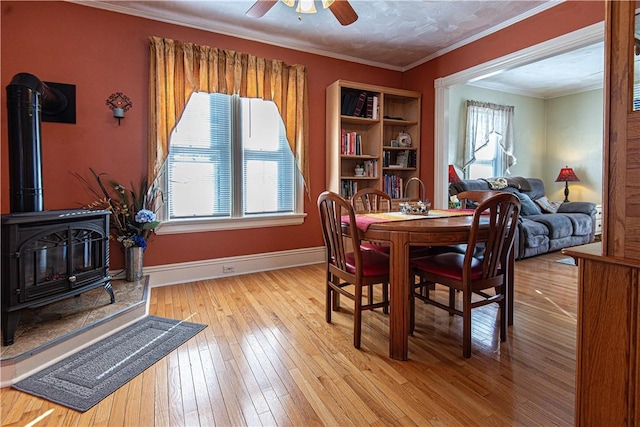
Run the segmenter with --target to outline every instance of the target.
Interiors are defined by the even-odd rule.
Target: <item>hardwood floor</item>
[[[417,302],[416,332],[410,339],[410,360],[404,362],[388,359],[388,317],[379,310],[363,314],[362,349],[352,348],[353,319],[348,299],[329,325],[324,321],[324,274],[322,264],[151,289],[150,314],[193,321],[210,325],[196,336],[84,414],[6,387],[0,391],[0,420],[3,426],[23,426],[42,415],[36,426],[233,426],[281,425],[285,426],[408,425],[431,426],[542,425],[573,426],[575,356],[577,267],[556,262],[565,256],[555,253],[516,262],[515,319],[506,343],[499,342],[495,307],[489,306],[474,310],[472,358],[462,358],[461,318]]]

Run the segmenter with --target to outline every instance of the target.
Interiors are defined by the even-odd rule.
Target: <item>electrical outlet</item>
[[[235,271],[235,266],[233,265],[223,265],[222,270],[223,273],[234,273]]]

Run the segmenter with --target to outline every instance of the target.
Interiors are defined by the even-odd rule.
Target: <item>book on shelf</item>
[[[353,111],[353,116],[359,117],[362,115],[363,109],[365,106],[365,104],[367,96],[366,92],[362,92],[358,97],[355,107]]]
[[[362,137],[359,133],[355,132],[348,132],[342,128],[341,133],[341,154],[346,155],[362,155]]]
[[[359,95],[357,95],[352,92],[344,92],[342,96],[341,105],[341,115],[353,116],[356,108],[356,106],[359,100]]]
[[[368,118],[378,118],[379,101],[378,96],[372,94],[365,91],[349,90],[347,91],[343,91],[341,98],[341,115]]]
[[[378,163],[376,159],[372,160],[368,160],[363,162],[364,174],[365,176],[370,177],[377,177],[378,175],[377,168],[378,170]]]
[[[383,167],[390,168],[413,168],[417,167],[417,152],[414,150],[401,150],[397,151],[385,150],[383,153]]]
[[[341,185],[340,192],[341,197],[346,198],[344,199],[350,200],[354,194],[358,191],[358,185],[357,181],[348,179],[346,180],[341,180]]]
[[[379,101],[378,96],[373,96],[372,116],[373,119],[378,119],[379,115]]]
[[[383,178],[383,190],[388,194],[394,199],[403,198],[403,194],[404,190],[403,185],[403,179],[401,176],[393,174],[385,174]]]
[[[374,95],[368,95],[367,98],[366,117],[369,118],[376,119],[378,118],[378,114],[379,104],[378,96]]]

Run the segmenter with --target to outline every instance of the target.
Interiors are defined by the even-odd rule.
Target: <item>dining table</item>
[[[425,215],[414,215],[395,212],[356,214],[356,223],[361,240],[390,242],[389,315],[389,354],[392,359],[401,360],[408,360],[409,346],[409,315],[413,276],[410,273],[409,248],[413,246],[448,246],[468,243],[473,217],[473,210],[450,209],[452,210],[431,210]],[[506,270],[505,298],[507,315],[503,320],[509,325],[513,324],[513,289],[514,251],[510,250]],[[488,236],[488,226],[481,218],[479,230],[479,241],[486,241]]]

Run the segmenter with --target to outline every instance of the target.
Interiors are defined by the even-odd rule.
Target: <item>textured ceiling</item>
[[[317,0],[317,14],[300,15],[279,0],[262,18],[246,17],[246,11],[254,4],[255,0],[169,1],[97,1],[71,0],[75,3],[187,26],[371,65],[403,71],[411,68],[557,4],[559,0],[547,1],[501,1],[459,0],[454,1],[390,0],[351,0],[350,3],[360,18],[349,26],[341,26],[331,12],[322,8]],[[596,72],[602,73],[602,53],[593,48],[564,58],[558,67],[551,58],[535,65],[504,72],[476,84],[495,89],[545,98],[561,92],[580,91],[578,82],[584,87],[587,78],[593,80]],[[600,60],[600,70],[592,69]]]
[[[254,4],[255,0],[171,1],[118,1],[77,1],[83,4],[165,21],[183,24],[215,32],[233,35],[297,49],[316,52],[390,68],[402,69],[425,60],[443,50],[448,50],[464,41],[477,38],[487,32],[547,8],[558,3],[546,1],[489,1],[351,0],[350,3],[360,18],[349,26],[341,26],[331,12],[325,9],[317,2],[318,13],[300,15],[292,8],[279,1],[261,18],[246,17],[246,11]]]
[[[604,77],[604,41],[584,47],[510,70],[506,70],[470,84],[481,87],[500,91],[541,98],[553,98],[603,87]]]

